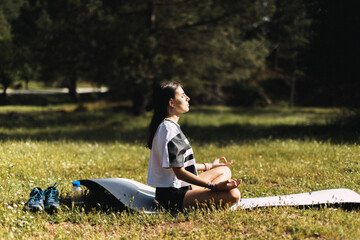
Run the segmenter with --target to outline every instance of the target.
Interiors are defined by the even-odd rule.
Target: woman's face
[[[185,93],[181,86],[180,86],[176,89],[175,93],[175,97],[170,99],[169,103],[170,109],[170,113],[172,113],[178,115],[189,111],[189,103],[190,99]]]

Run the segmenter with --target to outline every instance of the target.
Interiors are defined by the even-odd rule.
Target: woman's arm
[[[206,169],[206,165],[204,164],[200,164],[196,163],[196,169],[199,171],[205,171]]]
[[[177,178],[181,180],[195,185],[204,187],[208,188],[210,184],[203,179],[198,176],[197,176],[181,167],[175,167],[177,168],[172,168]]]
[[[214,168],[221,166],[228,166],[232,164],[232,161],[228,162],[227,161],[225,157],[221,157],[221,158],[214,160],[212,163],[196,164],[196,167],[198,171],[206,171],[211,169]]]
[[[207,188],[211,187],[209,185],[210,183],[205,181],[205,180],[187,171],[183,168],[177,167],[179,168],[172,168],[177,178],[191,184]],[[215,186],[212,190],[216,190],[223,191],[230,190],[237,187],[242,183],[241,179],[235,180],[229,179],[229,180],[218,183]]]

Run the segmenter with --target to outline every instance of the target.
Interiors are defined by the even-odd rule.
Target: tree
[[[72,99],[76,100],[76,85],[78,79],[83,79],[99,85],[106,84],[114,94],[123,99],[132,99],[134,114],[141,114],[149,100],[152,86],[156,82],[164,80],[180,80],[193,95],[208,94],[207,89],[213,89],[213,97],[220,96],[224,99],[229,95],[223,92],[236,86],[249,86],[268,103],[272,102],[262,87],[262,82],[271,77],[270,70],[292,83],[291,101],[293,106],[295,95],[295,81],[302,78],[304,67],[302,60],[302,54],[309,41],[309,28],[310,22],[303,0],[288,2],[284,0],[241,0],[237,1],[227,0],[137,0],[131,1],[115,0],[24,0],[26,4],[22,7],[20,16],[12,24],[14,35],[14,42],[22,52],[22,66],[28,66],[34,72],[39,71],[42,80],[51,84],[60,82],[68,87]]]
[[[327,106],[350,107],[359,108],[360,96],[360,83],[359,79],[360,71],[359,65],[360,65],[359,57],[360,27],[359,29],[360,16],[357,11],[360,7],[360,2],[356,0],[351,0],[341,3],[334,1],[318,0],[311,5],[310,12],[313,20],[314,37],[309,50],[306,55],[308,64],[306,86],[309,90],[309,99],[302,103],[308,105],[315,103],[322,106]]]
[[[9,40],[3,39],[4,40],[0,40],[0,83],[1,83],[3,87],[3,91],[0,99],[0,103],[2,104],[6,103],[7,90],[13,82],[14,80],[14,71],[15,71],[13,51],[11,42]]]
[[[28,0],[27,4],[23,6],[20,17],[14,24],[16,29],[18,44],[25,50],[32,49],[28,55],[24,58],[24,62],[31,66],[32,70],[39,69],[41,80],[48,84],[57,83],[68,88],[70,97],[73,101],[77,101],[77,97],[76,88],[78,79],[88,75],[89,69],[91,69],[91,60],[92,40],[88,30],[89,18],[87,4],[92,1],[82,0],[69,0],[65,1],[59,0]]]
[[[311,20],[308,16],[306,5],[304,4],[302,0],[291,1],[281,0],[276,0],[275,5],[276,9],[274,15],[269,20],[267,28],[268,33],[267,36],[272,44],[272,55],[270,58],[270,67],[276,72],[281,73],[277,76],[280,76],[290,83],[290,107],[294,106],[295,102],[295,82],[304,77],[304,65],[302,61],[302,54],[310,42],[311,34]]]
[[[12,20],[17,17],[18,11],[21,1],[16,1],[2,0],[0,3],[0,82],[3,87],[3,91],[0,99],[0,103],[2,104],[6,103],[6,93],[8,88],[13,82],[15,78],[16,73],[18,69],[18,56],[16,48],[12,42],[11,25]]]
[[[66,1],[60,0],[44,1],[44,10],[38,21],[42,23],[39,24],[44,50],[40,56],[42,68],[43,81],[54,80],[60,80],[62,84],[68,88],[70,97],[73,101],[77,101],[78,96],[76,90],[78,79],[86,75],[86,71],[90,68],[89,61],[88,50],[91,44],[91,39],[87,35],[87,18],[86,3],[89,1],[82,1],[72,0]]]
[[[133,100],[134,114],[141,114],[148,100],[152,85],[156,82],[163,80],[181,80],[192,93],[199,94],[210,88],[218,89],[216,94],[221,95],[222,86],[237,84],[241,82],[250,82],[252,77],[265,69],[265,59],[268,53],[268,44],[261,31],[261,27],[272,13],[272,0],[244,0],[238,1],[222,0],[170,1],[156,0],[117,1],[107,0],[27,0],[22,9],[20,17],[13,23],[16,42],[24,53],[23,60],[33,71],[40,69],[42,81],[50,83],[62,81],[68,87],[73,100],[76,100],[76,82],[79,77],[98,84],[107,84],[116,95]]]
[[[115,33],[114,35],[118,45],[114,47],[116,54],[114,60],[116,81],[111,82],[111,88],[120,93],[132,95],[135,113],[139,114],[144,107],[148,95],[154,82],[165,79],[172,80],[180,79],[192,91],[198,93],[205,90],[207,86],[222,85],[230,81],[234,82],[245,81],[258,71],[263,71],[267,54],[266,41],[260,34],[256,34],[256,28],[264,22],[264,7],[263,3],[268,1],[250,1],[246,0],[238,1],[201,0],[193,1],[170,1],[151,0],[147,1],[118,2],[104,1],[103,6],[107,14],[108,24],[111,33]]]

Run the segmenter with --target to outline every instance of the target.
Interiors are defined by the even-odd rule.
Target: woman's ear
[[[170,98],[169,103],[169,107],[173,108],[174,106],[174,102],[173,98]]]

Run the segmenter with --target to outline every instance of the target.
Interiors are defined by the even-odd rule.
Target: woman
[[[231,180],[231,172],[228,167],[233,161],[227,162],[225,157],[217,159],[211,163],[200,164],[196,164],[192,149],[188,141],[182,132],[178,123],[180,115],[189,111],[189,102],[190,98],[186,95],[180,84],[176,82],[164,82],[154,88],[154,114],[149,127],[149,133],[148,146],[151,151],[148,172],[147,184],[156,187],[156,201],[167,210],[176,210],[181,212],[185,209],[194,206],[206,204],[214,204],[217,206],[229,206],[239,201],[241,195],[237,188],[241,183],[241,179],[237,180]],[[204,171],[199,174],[198,171]]]

